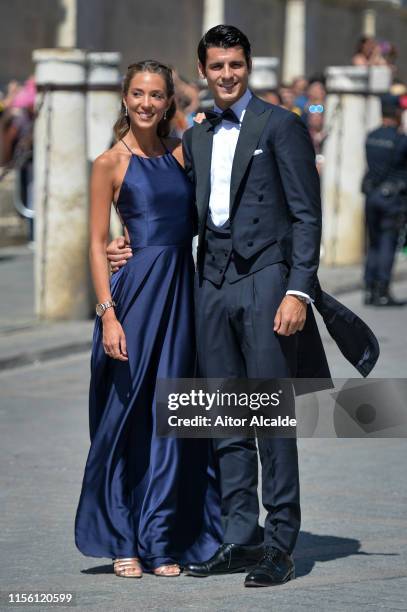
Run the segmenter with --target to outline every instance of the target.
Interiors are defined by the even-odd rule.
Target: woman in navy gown
[[[84,555],[113,558],[116,576],[141,577],[143,569],[161,576],[178,576],[182,565],[191,560],[210,558],[221,542],[220,511],[214,478],[208,458],[208,441],[155,437],[156,412],[155,393],[156,378],[193,377],[195,354],[193,315],[193,263],[191,251],[193,216],[193,190],[183,170],[182,150],[179,140],[168,138],[169,122],[175,111],[172,75],[168,67],[153,61],[145,61],[130,66],[124,80],[121,115],[115,127],[117,143],[95,161],[91,180],[90,255],[92,276],[98,302],[91,362],[90,405],[90,446],[75,525],[76,545]],[[112,200],[121,219],[134,256],[110,280],[106,253]]]

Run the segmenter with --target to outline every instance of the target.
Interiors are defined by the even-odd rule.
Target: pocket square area
[[[253,156],[255,156],[263,153],[263,150],[262,149],[258,149],[254,151]]]

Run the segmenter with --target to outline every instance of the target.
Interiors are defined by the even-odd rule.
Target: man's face
[[[214,97],[215,102],[217,106],[224,110],[234,104],[245,92],[248,86],[248,82],[251,66],[247,64],[242,46],[237,46],[225,49],[220,47],[211,47],[207,49],[206,62],[205,67],[199,62],[198,67],[201,77],[206,78],[210,90]]]

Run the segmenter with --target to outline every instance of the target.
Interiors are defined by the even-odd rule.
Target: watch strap
[[[107,302],[97,304],[96,307],[96,314],[101,317],[106,311],[108,309],[116,306],[116,303],[112,300],[105,301]]]

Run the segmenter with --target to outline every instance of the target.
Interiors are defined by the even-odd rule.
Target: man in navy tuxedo
[[[198,358],[200,375],[210,378],[288,378],[297,376],[298,334],[307,325],[319,339],[309,304],[313,298],[319,258],[321,227],[320,189],[313,148],[305,126],[296,115],[259,99],[247,88],[251,68],[250,43],[243,33],[231,26],[216,26],[204,35],[198,47],[200,75],[206,78],[215,102],[214,112],[207,113],[207,119],[185,134],[183,143],[186,169],[195,181],[199,224],[197,263],[198,268],[196,309]],[[234,438],[214,440],[219,465],[225,543],[213,558],[204,563],[187,565],[186,573],[197,576],[253,568],[245,580],[246,586],[258,586],[285,582],[294,576],[294,565],[291,556],[300,526],[300,509],[296,439],[258,437],[258,445],[262,468],[262,499],[267,512],[264,534],[264,549],[259,539],[257,481],[257,452],[255,438]],[[320,377],[330,376],[320,341],[317,347],[321,358]]]
[[[198,46],[199,72],[206,78],[215,103],[214,110],[206,114],[206,119],[186,132],[183,140],[185,168],[195,184],[198,218],[198,238],[196,296],[196,325],[199,371],[204,378],[328,378],[330,373],[311,306],[313,301],[328,323],[330,333],[341,342],[341,350],[365,376],[377,360],[377,343],[358,317],[321,291],[317,278],[321,233],[320,189],[314,151],[306,127],[295,114],[259,99],[247,88],[251,66],[251,48],[247,37],[235,27],[221,25],[213,28],[204,35]],[[185,573],[196,577],[249,570],[244,586],[269,586],[284,583],[294,577],[293,551],[300,527],[299,477],[296,439],[259,437],[257,442],[262,468],[262,500],[267,512],[263,539],[258,526],[259,509],[257,448],[255,438],[214,439],[214,445],[219,471],[225,541],[211,559],[186,565]],[[361,332],[358,341],[349,340],[349,321]]]

